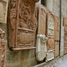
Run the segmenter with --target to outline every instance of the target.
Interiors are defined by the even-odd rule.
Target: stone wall
[[[43,62],[37,62],[37,60],[36,60],[36,53],[35,53],[35,50],[24,50],[24,51],[11,51],[11,50],[10,51],[7,44],[7,56],[6,56],[6,67],[30,67],[39,64],[39,63],[43,63]],[[60,16],[60,3],[59,3],[59,0],[53,0],[53,9],[52,12],[55,15],[59,17]],[[67,7],[66,6],[67,4],[66,3],[67,3],[67,1],[66,0],[62,0],[62,17],[67,17],[67,13],[66,12],[67,12]],[[8,29],[6,28],[7,25],[3,26],[4,29]],[[51,60],[50,63],[47,64],[52,65],[53,63],[51,63]],[[40,67],[43,67],[43,66],[40,66]],[[56,63],[57,61],[55,62]],[[49,66],[47,65],[49,67]],[[36,66],[36,67],[38,67]],[[63,20],[62,20],[63,21]],[[56,60],[57,60],[57,59]],[[61,60],[61,59],[60,59]],[[45,63],[44,63],[45,64]],[[51,63],[51,64],[50,63]],[[56,65],[56,64],[55,64]]]

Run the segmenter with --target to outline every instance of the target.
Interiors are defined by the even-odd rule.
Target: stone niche
[[[35,42],[35,36],[37,25],[37,21],[35,15],[35,3],[39,0],[10,0],[9,8],[8,12],[9,10],[8,22],[9,36],[9,47],[13,50],[20,50],[33,49],[37,47],[34,46]]]
[[[8,0],[0,0],[0,23],[6,23],[7,13],[8,4]]]

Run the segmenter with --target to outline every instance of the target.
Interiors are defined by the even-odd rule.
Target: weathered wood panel
[[[9,44],[11,49],[12,47],[14,51],[15,50],[18,50],[23,49],[21,50],[26,49],[31,49],[36,48],[34,46],[35,40],[35,36],[37,25],[37,23],[35,15],[35,2],[36,4],[37,0],[36,1],[24,0],[23,0],[11,0],[9,6],[9,18],[8,22],[9,32],[9,39],[11,44]]]

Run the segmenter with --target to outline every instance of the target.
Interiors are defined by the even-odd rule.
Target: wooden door
[[[47,44],[47,49],[49,50],[53,50],[54,48],[54,15],[50,13],[48,13],[47,16],[47,35],[48,39]]]
[[[56,16],[54,16],[55,22],[54,29],[55,27],[54,33],[55,31],[54,37],[55,49],[55,57],[59,56],[59,49],[60,37],[60,19]]]
[[[64,54],[66,54],[67,52],[67,18],[64,18]]]
[[[34,0],[30,1],[32,0],[10,0],[9,8],[9,12],[8,16],[9,14],[8,19],[9,19],[8,22],[9,36],[9,45],[11,49],[16,50],[32,49],[36,48],[34,46],[35,40],[35,36],[37,25],[37,23],[35,15],[35,3],[39,0],[34,1],[36,0],[32,1]]]

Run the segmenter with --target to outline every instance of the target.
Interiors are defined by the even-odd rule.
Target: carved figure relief
[[[6,51],[5,53],[6,49],[5,51],[7,42],[5,39],[5,31],[3,31],[0,27],[0,67],[5,67],[5,55]]]
[[[1,0],[0,3],[0,23],[6,23],[7,13],[8,4],[8,0],[4,1],[6,0]]]
[[[46,34],[46,14],[45,7],[43,5],[41,8],[41,5],[39,5],[38,10],[38,31],[37,35],[36,48],[36,59],[39,61],[43,61],[46,56],[47,49],[46,44],[47,38],[45,34]]]
[[[24,49],[34,49],[35,47],[34,46],[35,40],[35,36],[37,25],[37,23],[35,15],[35,3],[38,1],[33,0],[35,1],[25,0],[11,0],[10,3],[9,8],[9,12],[10,16],[8,22],[9,20],[8,26],[9,24],[9,36],[12,36],[8,39],[11,39],[11,43],[13,44],[9,44],[11,45],[9,46],[15,50],[19,50],[21,47],[22,51]]]
[[[67,18],[64,18],[64,54],[66,54],[67,52]]]

